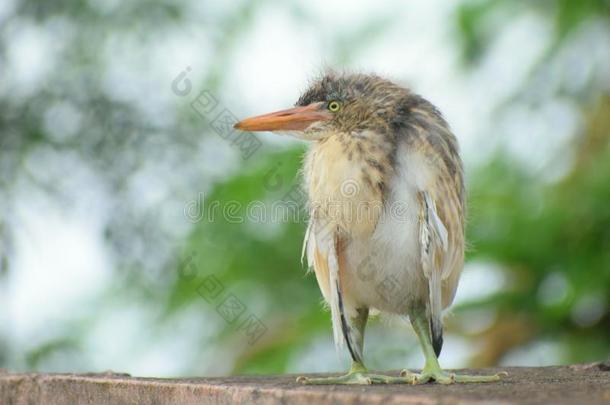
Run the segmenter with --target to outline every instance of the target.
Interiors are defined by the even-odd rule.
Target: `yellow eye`
[[[328,105],[328,110],[332,112],[336,112],[339,111],[340,107],[340,103],[337,101],[330,101]]]

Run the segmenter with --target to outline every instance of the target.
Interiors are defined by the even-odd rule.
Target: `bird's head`
[[[348,134],[369,130],[384,132],[400,112],[400,102],[410,95],[407,90],[375,75],[355,74],[340,74],[328,73],[311,84],[298,100],[294,108],[274,112],[245,119],[235,124],[235,128],[245,131],[271,131],[288,133],[300,139],[313,140],[320,140],[339,133]]]

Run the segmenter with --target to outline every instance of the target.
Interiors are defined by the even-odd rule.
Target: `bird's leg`
[[[413,384],[421,384],[433,381],[441,384],[464,383],[473,383],[492,382],[500,380],[502,375],[508,375],[505,373],[501,373],[493,375],[458,375],[442,370],[439,363],[431,341],[429,325],[425,310],[419,310],[410,316],[411,322],[421,344],[425,358],[425,364],[421,374],[415,374]],[[405,376],[405,371],[400,374]]]
[[[395,377],[369,373],[362,360],[356,359],[352,353],[352,364],[350,370],[346,375],[335,377],[327,377],[313,378],[301,376],[297,378],[297,381],[305,384],[320,385],[349,384],[380,384],[403,383],[412,383],[414,380],[403,377]],[[368,309],[365,308],[357,310],[357,316],[350,319],[351,326],[357,332],[350,335],[351,343],[357,347],[356,353],[362,353],[365,327],[368,319]]]

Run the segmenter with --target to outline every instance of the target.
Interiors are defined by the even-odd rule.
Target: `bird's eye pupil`
[[[328,104],[328,108],[331,112],[335,112],[339,110],[340,106],[340,104],[336,101],[332,101]]]

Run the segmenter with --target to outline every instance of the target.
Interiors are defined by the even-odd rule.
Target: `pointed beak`
[[[303,131],[310,125],[315,122],[331,120],[332,114],[325,109],[323,101],[303,106],[279,111],[253,117],[247,118],[235,124],[234,128],[244,131]]]

